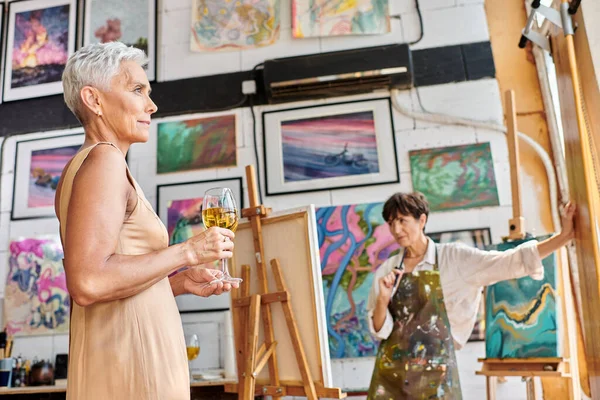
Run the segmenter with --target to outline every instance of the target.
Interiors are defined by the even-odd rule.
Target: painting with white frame
[[[11,217],[12,220],[35,218],[55,218],[54,201],[56,185],[64,167],[71,157],[84,142],[84,136],[82,128],[75,130],[63,131],[61,136],[57,136],[17,141],[16,146],[13,194]]]
[[[62,79],[62,72],[68,58],[75,50],[77,0],[24,0],[8,2],[8,19],[5,55],[3,62],[4,67],[3,102],[52,95],[63,93]],[[40,19],[40,23],[48,25],[46,33],[45,44],[37,49],[30,47],[28,53],[16,50],[16,44],[21,47],[29,22],[25,18],[31,18],[34,11]],[[18,72],[23,68],[33,69],[35,73]],[[58,18],[61,24],[51,24],[53,18]],[[43,53],[43,63],[38,61]],[[13,68],[18,60],[19,68]],[[62,41],[66,34],[67,42]],[[65,44],[67,48],[60,48]]]
[[[83,45],[104,41],[117,40],[134,47],[142,49],[147,55],[149,60],[146,71],[149,81],[154,81],[156,77],[156,66],[157,62],[156,51],[156,14],[157,0],[86,0],[84,4],[83,33]]]
[[[389,98],[372,99],[278,110],[264,112],[262,116],[265,166],[264,170],[267,195],[277,195],[399,182],[400,178],[397,157],[392,116],[391,103]]]

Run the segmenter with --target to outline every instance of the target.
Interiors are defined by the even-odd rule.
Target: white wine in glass
[[[234,232],[237,228],[239,219],[237,206],[232,191],[228,188],[213,188],[206,191],[204,195],[202,213],[203,222],[206,228],[215,227],[219,227],[228,229]],[[228,271],[227,259],[220,259],[220,265],[222,276],[219,280],[233,283],[242,281],[243,279],[231,277]]]
[[[197,358],[200,352],[200,347],[198,337],[196,334],[191,334],[185,336],[186,344],[186,348],[188,360],[189,376],[190,382],[194,381],[193,374],[192,376],[191,361]]]

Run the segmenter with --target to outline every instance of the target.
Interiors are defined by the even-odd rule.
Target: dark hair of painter
[[[429,209],[429,205],[424,195],[418,192],[412,193],[395,193],[384,203],[382,215],[385,221],[389,222],[394,219],[400,214],[407,216],[411,216],[418,220],[423,213],[428,219]]]

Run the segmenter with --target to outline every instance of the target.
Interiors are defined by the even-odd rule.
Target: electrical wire
[[[408,108],[401,105],[398,101],[398,89],[391,90],[391,99],[394,108],[401,113],[412,118],[440,124],[451,125],[466,126],[500,132],[506,134],[508,128],[491,121],[481,121],[447,115],[439,113],[429,113],[415,112]],[[518,131],[518,137],[528,143],[536,152],[539,155],[546,170],[549,185],[552,217],[555,230],[557,231],[561,228],[560,217],[558,213],[558,209],[557,198],[558,194],[556,181],[556,177],[552,162],[550,157],[543,147],[530,137]]]
[[[259,175],[257,179],[256,178],[256,183],[258,188],[259,204],[263,204],[261,186],[260,181],[260,167],[258,149],[257,143],[256,124],[256,119],[253,101],[253,96],[249,96],[249,107],[251,112],[252,118],[252,126],[253,136],[254,150],[256,165],[257,174]],[[252,69],[253,73],[260,67],[264,66],[263,62],[255,65]],[[265,143],[262,144],[265,146]]]
[[[422,39],[424,35],[424,29],[423,20],[420,8],[419,0],[415,0],[415,6],[417,13],[419,21],[420,31],[420,35],[418,39],[414,41],[409,43],[409,45],[414,45],[420,42]]]

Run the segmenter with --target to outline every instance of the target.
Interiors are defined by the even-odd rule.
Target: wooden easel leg
[[[306,396],[308,400],[316,400],[318,399],[313,381],[309,369],[306,357],[299,333],[297,325],[290,302],[289,291],[288,294],[288,300],[281,302],[295,353],[297,360],[298,366],[302,376],[303,384]],[[273,273],[277,287],[279,292],[287,292],[287,288],[283,278],[278,260],[274,259],[271,262]]]
[[[256,377],[254,375],[254,371],[259,331],[260,303],[261,303],[260,295],[251,295],[250,305],[248,311],[248,329],[246,345],[246,355],[245,370],[243,374],[244,382],[243,393],[241,393],[243,399],[252,399],[254,396]]]
[[[538,399],[535,385],[535,381],[533,377],[528,377],[530,378],[525,378],[526,383],[527,399],[528,400],[536,400]]]
[[[245,386],[244,381],[247,360],[246,355],[246,337],[248,325],[248,310],[244,307],[232,307],[237,323],[238,329],[235,340],[236,342],[237,355],[238,387],[239,387],[238,398],[240,400],[244,399],[244,395],[243,390]],[[243,281],[240,287],[239,295],[238,297],[245,298],[249,296],[250,288],[250,265],[242,265],[242,277]]]
[[[487,400],[496,400],[496,391],[497,377],[491,376],[487,376],[486,379],[486,390]]]

